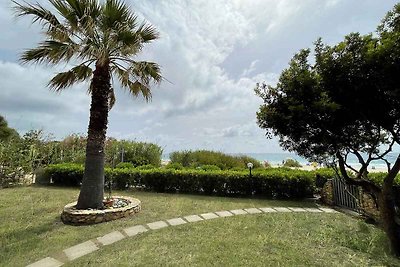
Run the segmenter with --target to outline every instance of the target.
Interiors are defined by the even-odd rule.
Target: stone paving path
[[[294,213],[300,212],[319,213],[337,213],[336,210],[329,208],[311,208],[289,207],[267,207],[263,208],[256,208],[238,209],[227,211],[221,211],[205,213],[197,215],[191,215],[180,218],[174,218],[164,221],[159,221],[148,223],[145,225],[138,225],[126,228],[120,231],[114,231],[98,238],[81,243],[63,250],[62,252],[53,257],[47,257],[31,264],[27,267],[57,267],[93,252],[104,246],[110,245],[128,237],[132,237],[150,230],[156,230],[170,226],[174,226],[219,218],[250,214],[273,213],[279,212]]]

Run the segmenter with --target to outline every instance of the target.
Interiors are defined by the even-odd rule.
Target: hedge
[[[105,174],[106,180],[112,180],[114,187],[120,189],[124,189],[132,186],[139,187],[149,190],[159,192],[171,192],[194,193],[225,195],[258,195],[270,198],[298,198],[311,197],[315,191],[315,173],[311,172],[297,170],[271,169],[259,171],[255,171],[251,178],[247,171],[198,170],[194,169],[186,170],[162,169],[161,168],[153,169],[123,168],[113,169],[105,168]],[[49,165],[44,171],[44,175],[56,185],[71,186],[79,186],[82,180],[84,168],[80,165],[70,164]]]

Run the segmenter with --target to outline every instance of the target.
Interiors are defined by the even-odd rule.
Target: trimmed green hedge
[[[202,193],[206,194],[229,195],[250,195],[254,194],[272,198],[298,198],[311,197],[315,191],[315,173],[306,171],[278,169],[273,169],[254,171],[252,178],[247,171],[195,170],[196,169],[185,170],[163,169],[146,169],[130,168],[110,169],[106,168],[105,171],[106,180],[112,179],[115,188],[124,189],[131,186],[140,187],[150,191],[163,192]],[[83,166],[72,164],[59,164],[57,165],[51,165],[44,170],[45,175],[57,185],[75,186],[79,186],[82,180],[83,174]]]

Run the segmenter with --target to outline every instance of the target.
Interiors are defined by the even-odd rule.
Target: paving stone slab
[[[275,207],[274,209],[279,212],[293,212],[289,209],[284,207]]]
[[[158,222],[149,223],[147,224],[150,229],[155,230],[163,228],[168,226],[168,224],[166,222],[162,221],[156,221]]]
[[[172,226],[181,225],[187,223],[186,221],[185,221],[181,218],[172,218],[174,219],[170,219],[166,221]]]
[[[197,215],[191,215],[183,217],[189,222],[195,222],[204,220],[204,219]]]
[[[84,242],[66,249],[64,250],[63,251],[69,260],[71,261],[82,256],[86,255],[99,249],[94,242],[93,242],[89,240],[89,241]]]
[[[213,213],[203,213],[205,214],[200,214],[200,216],[207,220],[212,219],[218,218],[219,216]]]
[[[222,217],[226,217],[233,216],[233,214],[231,212],[227,211],[217,211],[219,212],[215,212],[218,216]]]
[[[330,208],[324,208],[320,207],[319,209],[323,211],[323,212],[330,213],[339,213],[335,210]]]
[[[27,265],[27,267],[58,267],[63,265],[63,263],[55,259],[50,257],[47,257],[43,259],[31,264]]]
[[[323,212],[323,211],[317,208],[305,208],[305,210],[309,212],[313,212],[318,213]]]
[[[109,245],[121,240],[125,238],[125,237],[122,233],[118,231],[115,231],[98,238],[96,239],[103,245]]]
[[[231,210],[229,211],[235,215],[249,214],[244,210],[240,209],[235,209],[237,210]]]
[[[305,212],[307,211],[303,208],[295,207],[289,207],[289,209],[295,212]]]
[[[138,226],[134,226],[127,228],[123,229],[123,230],[127,235],[131,237],[132,236],[134,236],[140,233],[142,233],[148,231],[148,229],[147,229],[142,225],[136,225]]]
[[[250,214],[253,214],[262,213],[262,211],[256,208],[250,208],[246,209],[243,209]]]
[[[266,213],[277,212],[276,210],[270,207],[266,207],[264,208],[258,208],[261,210]]]

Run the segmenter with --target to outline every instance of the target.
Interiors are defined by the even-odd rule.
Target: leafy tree
[[[355,33],[346,36],[345,40],[334,46],[324,45],[320,39],[315,43],[315,61],[309,62],[310,50],[302,50],[292,59],[288,68],[283,71],[276,86],[269,86],[265,84],[257,84],[256,93],[265,101],[257,114],[259,126],[267,130],[270,137],[273,133],[278,136],[281,144],[285,149],[293,151],[312,160],[322,161],[329,159],[334,162],[333,166],[348,183],[361,186],[373,195],[379,208],[383,227],[390,241],[392,250],[396,255],[400,257],[400,227],[396,222],[395,196],[393,192],[393,182],[400,169],[400,155],[396,159],[394,164],[388,160],[388,155],[396,143],[400,145],[400,5],[396,5],[383,20],[378,28],[377,35],[362,35]],[[382,187],[370,180],[367,169],[370,163],[377,160],[385,162],[387,166],[387,172]],[[358,159],[361,167],[357,169],[349,165],[347,159],[352,154]],[[349,169],[355,173],[353,178],[348,173]]]
[[[0,141],[7,141],[10,139],[15,138],[19,139],[19,135],[16,130],[12,129],[13,128],[8,127],[8,124],[4,117],[0,115]]]
[[[156,63],[137,61],[133,59],[142,49],[144,45],[157,39],[159,35],[155,28],[146,23],[139,23],[137,17],[126,4],[119,0],[48,0],[56,12],[49,10],[40,4],[19,3],[14,1],[17,16],[33,16],[33,23],[38,23],[42,26],[45,39],[38,47],[25,51],[21,57],[21,62],[45,63],[53,65],[60,63],[70,63],[75,65],[71,70],[57,74],[49,83],[49,87],[58,93],[78,82],[90,81],[88,92],[91,96],[90,120],[89,122],[84,177],[77,205],[79,209],[96,208],[101,208],[104,194],[104,148],[109,112],[115,102],[114,88],[110,85],[113,75],[127,91],[135,96],[141,95],[147,100],[151,99],[150,84],[161,82],[160,68]]]

